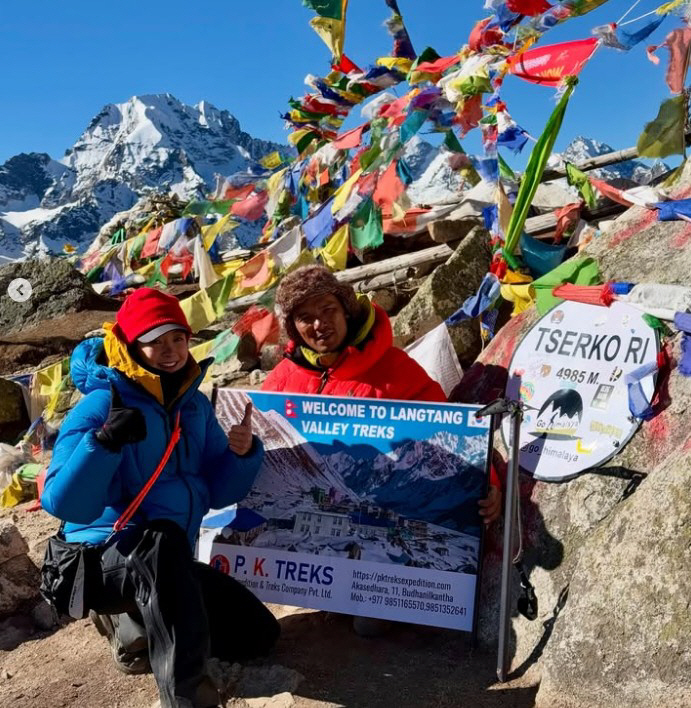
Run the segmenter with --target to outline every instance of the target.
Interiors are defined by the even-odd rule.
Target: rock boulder
[[[460,243],[448,261],[435,269],[411,300],[396,317],[393,330],[397,346],[405,347],[441,323],[458,309],[466,299],[475,293],[488,270],[491,258],[488,233],[484,229],[474,228]],[[469,365],[478,354],[481,345],[478,322],[467,321],[449,329],[461,366]]]

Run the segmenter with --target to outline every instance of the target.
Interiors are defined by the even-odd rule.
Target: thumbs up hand
[[[250,450],[252,446],[252,424],[251,420],[253,407],[251,402],[248,402],[242,419],[240,423],[232,426],[228,433],[228,441],[230,449],[236,454],[240,456],[246,455]]]

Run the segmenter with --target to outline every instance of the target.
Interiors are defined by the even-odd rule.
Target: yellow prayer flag
[[[282,157],[278,151],[274,151],[259,160],[259,163],[264,167],[268,169],[273,169],[281,165],[283,161]]]
[[[321,255],[325,265],[332,271],[339,271],[345,269],[348,255],[349,235],[349,226],[346,222],[331,236],[324,247],[318,250],[318,254]]]
[[[389,69],[395,69],[407,75],[412,67],[413,62],[414,61],[408,58],[386,56],[388,57],[381,57],[376,60],[376,65],[383,66]]]
[[[234,260],[216,264],[213,264],[214,269],[219,276],[225,277],[232,273],[236,271],[246,262],[242,259],[234,259]]]
[[[36,372],[36,384],[39,395],[51,397],[59,390],[63,379],[63,366],[69,359],[63,359],[43,369]]]
[[[212,339],[190,348],[189,352],[193,357],[195,361],[199,362],[209,357],[209,356],[214,344],[214,340]]]
[[[206,290],[200,290],[190,297],[180,301],[180,305],[193,332],[198,332],[214,322],[217,318],[214,306]]]
[[[362,169],[357,169],[350,178],[339,187],[334,194],[334,198],[332,204],[332,213],[334,214],[342,208],[347,200],[354,186],[357,182],[362,173]]]
[[[500,294],[506,300],[514,304],[514,308],[511,316],[514,317],[532,306],[535,299],[534,290],[531,283],[523,284],[513,284],[505,283],[500,286]]]
[[[201,228],[203,244],[206,251],[210,250],[218,236],[237,227],[238,226],[238,222],[232,219],[232,214],[226,214],[215,223]]]
[[[311,129],[299,129],[289,134],[287,138],[290,143],[295,146],[299,143],[301,139],[311,132],[313,132]]]
[[[334,58],[340,60],[343,51],[345,23],[341,20],[318,16],[310,20],[310,25],[324,42],[330,50]]]

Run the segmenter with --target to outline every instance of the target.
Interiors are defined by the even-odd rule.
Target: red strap
[[[136,512],[143,500],[150,490],[162,472],[180,438],[181,433],[180,424],[180,412],[178,412],[176,417],[174,429],[163,456],[154,472],[144,486],[118,519],[113,526],[113,532],[117,532],[123,529],[129,522]]]

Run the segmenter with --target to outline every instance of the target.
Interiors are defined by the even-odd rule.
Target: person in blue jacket
[[[126,298],[113,325],[105,324],[105,338],[84,340],[71,357],[71,377],[84,396],[62,424],[41,496],[44,509],[65,522],[62,531],[66,541],[102,545],[100,578],[87,578],[89,614],[100,633],[108,637],[118,668],[131,674],[153,669],[163,706],[217,706],[219,698],[205,670],[209,655],[233,662],[266,654],[279,636],[279,624],[261,602],[243,585],[210,566],[194,561],[193,549],[203,516],[212,508],[224,508],[246,497],[263,458],[263,445],[252,433],[250,403],[242,420],[225,435],[207,398],[198,390],[210,362],[197,363],[188,351],[190,328],[176,298],[154,289],[143,287]],[[166,452],[175,426],[181,435],[162,471],[125,528],[111,535],[115,522],[144,487]]]

